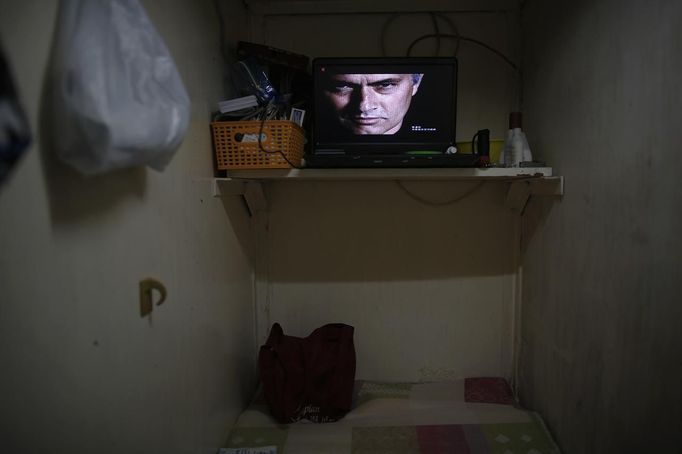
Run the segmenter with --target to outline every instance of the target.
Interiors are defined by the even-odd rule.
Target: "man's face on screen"
[[[338,74],[330,76],[324,90],[325,97],[331,105],[341,126],[354,134],[363,135],[395,134],[402,126],[403,119],[409,108],[412,97],[417,91],[421,80],[421,75],[405,74]]]

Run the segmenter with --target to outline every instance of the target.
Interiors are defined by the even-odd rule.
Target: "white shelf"
[[[355,180],[459,180],[482,179],[500,179],[505,180],[544,177],[552,177],[552,167],[502,168],[490,167],[486,168],[381,168],[372,169],[368,168],[351,169],[347,168],[341,169],[266,169],[244,170],[229,170],[226,177],[217,180]]]
[[[243,196],[252,214],[268,210],[268,205],[262,184],[271,181],[384,181],[407,180],[430,181],[492,181],[509,183],[506,205],[509,209],[521,215],[531,195],[552,196],[563,196],[563,176],[552,176],[552,167],[503,168],[491,167],[489,168],[436,168],[402,169],[391,168],[381,169],[280,169],[233,170],[228,172],[228,176],[223,178],[214,178],[213,183],[213,197],[230,196]]]

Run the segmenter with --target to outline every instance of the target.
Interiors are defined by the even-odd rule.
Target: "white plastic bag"
[[[52,140],[59,158],[85,175],[92,175],[130,166],[147,165],[159,171],[164,169],[181,143],[187,128],[190,112],[190,101],[176,67],[165,45],[138,0],[61,0],[51,66],[50,93],[51,97],[50,118],[53,128]]]

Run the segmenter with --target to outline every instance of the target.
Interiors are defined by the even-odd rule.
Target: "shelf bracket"
[[[252,180],[218,179],[213,179],[213,197],[234,196],[242,196],[244,199],[251,215],[263,211],[267,211],[268,205],[261,182]]]
[[[511,182],[505,203],[505,206],[515,213],[522,214],[531,195],[552,196],[559,196],[563,195],[563,176],[558,176],[554,177],[545,177],[533,179],[527,179]]]

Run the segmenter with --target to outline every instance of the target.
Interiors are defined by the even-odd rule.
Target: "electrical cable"
[[[433,12],[428,13],[432,20],[435,33],[421,36],[412,41],[407,50],[406,56],[410,56],[413,48],[416,44],[426,39],[437,39],[437,45],[436,56],[440,51],[440,42],[442,38],[454,39],[456,47],[453,55],[457,56],[460,46],[461,41],[471,42],[480,46],[494,53],[504,60],[511,67],[518,72],[518,65],[500,51],[482,41],[461,35],[454,21],[445,14]],[[386,36],[388,27],[398,18],[406,13],[398,13],[390,16],[384,23],[380,32],[380,43],[382,55],[387,56],[386,45]],[[437,17],[448,23],[454,33],[441,33],[437,21]]]
[[[437,16],[434,12],[430,12],[429,14],[431,18],[434,27],[435,33],[435,34],[440,35],[440,30],[438,24]],[[437,56],[439,55],[441,46],[441,41],[440,36],[437,38],[436,45],[436,50],[434,54]]]
[[[386,46],[385,42],[386,32],[390,24],[396,19],[402,15],[397,13],[390,16],[384,23],[380,32],[380,43],[381,51],[383,56],[387,56]]]
[[[431,201],[415,194],[406,187],[401,180],[395,180],[396,183],[408,196],[421,203],[432,206],[444,206],[453,204],[465,198],[473,193],[482,187],[485,183],[485,181],[481,181],[463,193],[449,200],[441,202],[437,202]]]
[[[440,33],[436,34],[426,34],[414,40],[409,46],[406,55],[410,56],[413,47],[418,43],[426,39],[439,38],[447,38],[470,42],[481,46],[494,53],[504,60],[509,65],[516,71],[518,71],[518,66],[514,62],[501,52],[489,45],[477,39],[467,37],[457,34],[447,34]]]
[[[384,23],[380,31],[380,42],[381,54],[384,56],[388,56],[386,45],[386,37],[388,28],[396,19],[408,13],[393,13]],[[436,33],[440,34],[440,29],[437,20],[439,17],[448,23],[455,33],[457,33],[457,28],[449,18],[441,13],[431,12],[427,12],[431,19]],[[435,53],[437,56],[440,52],[440,41],[438,41]],[[413,14],[425,14],[423,13],[410,13]]]
[[[258,142],[259,150],[264,153],[269,154],[278,154],[293,168],[297,169],[301,169],[302,167],[296,165],[291,162],[285,154],[285,153],[280,150],[267,150],[263,147],[262,140],[262,136],[264,128],[265,123],[268,118],[267,109],[274,105],[271,103],[263,108],[263,113],[257,138]],[[277,110],[275,107],[275,114]]]
[[[459,30],[455,22],[448,16],[442,13],[436,13],[438,17],[442,19],[448,23],[454,35],[460,36]],[[454,53],[452,55],[457,56],[459,51],[461,40],[456,40]],[[437,33],[441,33],[438,30]]]
[[[514,62],[501,52],[489,45],[476,39],[467,37],[461,35],[455,22],[449,17],[441,13],[429,12],[433,25],[435,33],[421,36],[414,40],[408,47],[406,55],[409,57],[414,46],[418,43],[426,39],[436,39],[436,56],[440,53],[442,38],[451,39],[455,39],[455,48],[454,55],[457,56],[460,46],[461,41],[471,42],[483,47],[499,56],[501,58],[517,72],[519,72],[518,67]],[[432,206],[445,206],[453,204],[463,199],[472,194],[484,185],[485,181],[480,182],[461,194],[449,200],[441,202],[435,202],[424,198],[415,194],[406,187],[401,180],[395,180],[398,187],[410,197],[418,202]],[[386,56],[386,35],[389,25],[403,14],[394,14],[385,21],[380,32],[380,42],[382,55]],[[438,23],[438,17],[448,23],[453,33],[441,33]]]

